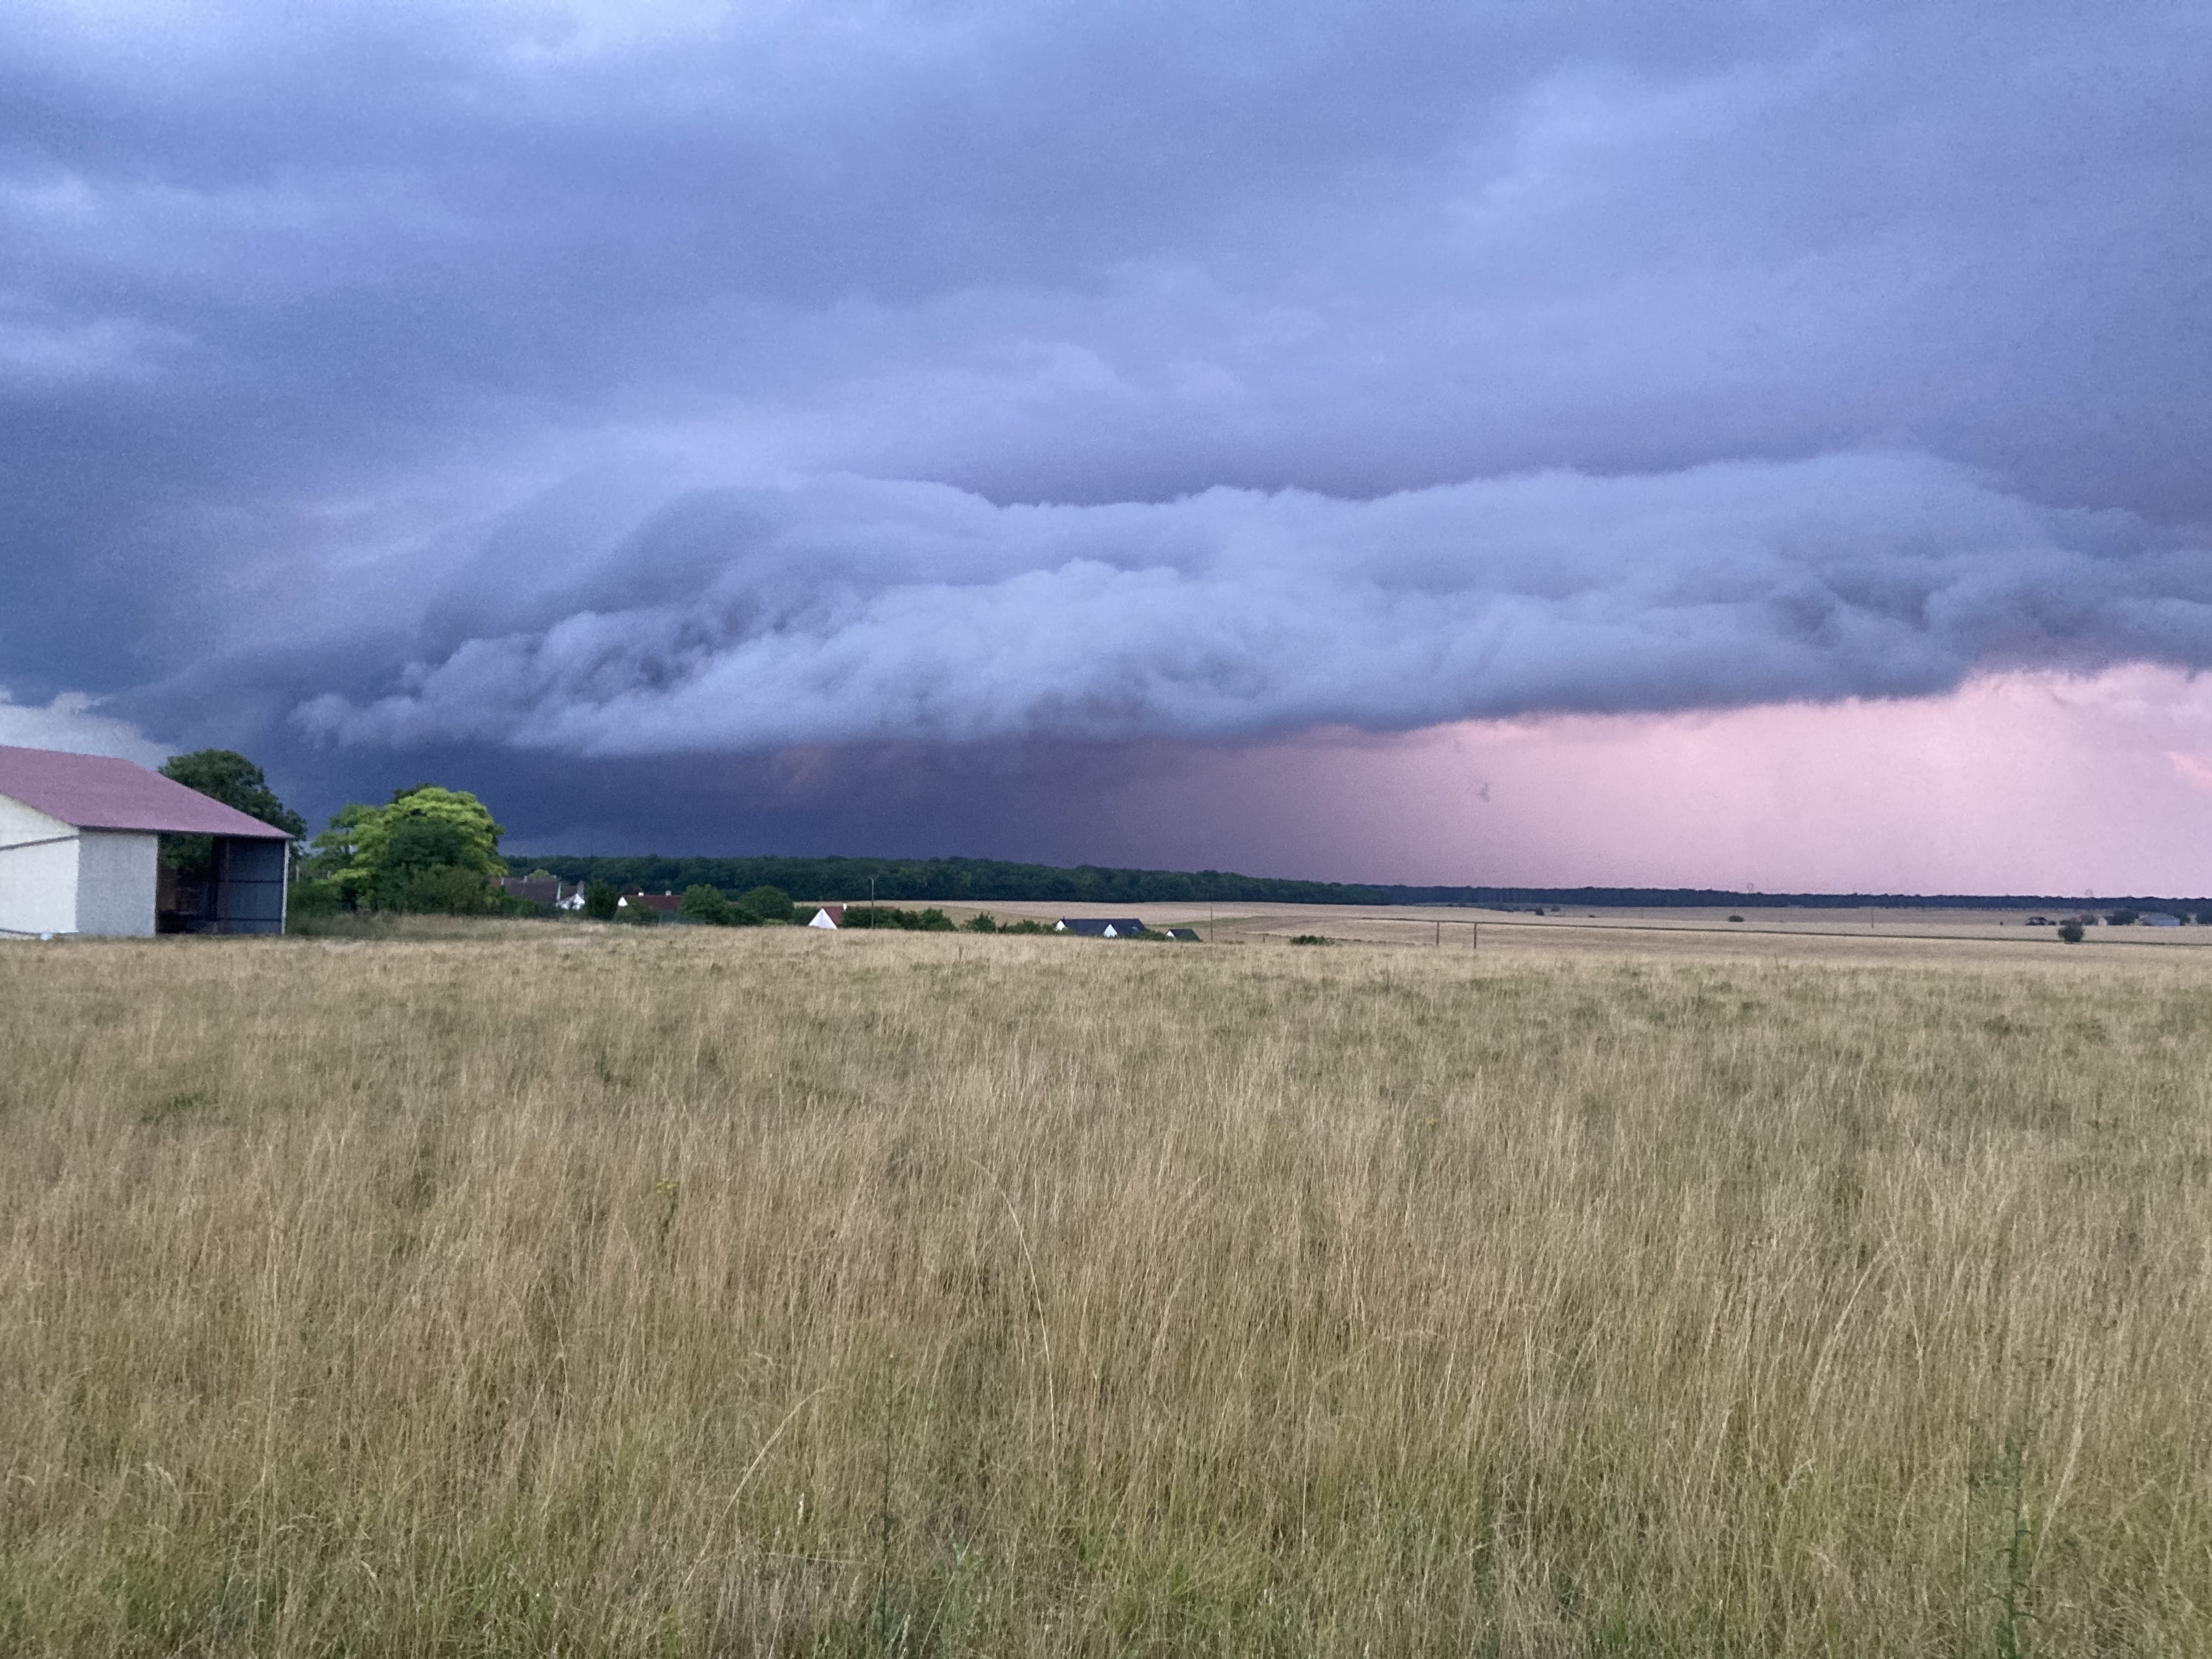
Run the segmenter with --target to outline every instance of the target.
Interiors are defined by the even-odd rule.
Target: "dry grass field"
[[[2212,964],[2192,951],[1993,951],[1917,961],[1522,947],[1462,951],[514,925],[475,937],[0,946],[0,1650],[13,1655],[1330,1654],[2111,1655],[2212,1652]]]

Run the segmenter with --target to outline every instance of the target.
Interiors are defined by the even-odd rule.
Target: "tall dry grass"
[[[565,946],[549,939],[435,943],[194,942],[0,949],[0,1641],[9,1654],[1395,1653],[1988,1654],[2191,1652],[2212,1647],[2211,998],[2187,963],[2089,962],[1990,971],[775,933],[600,933]]]

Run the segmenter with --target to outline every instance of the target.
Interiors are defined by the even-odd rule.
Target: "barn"
[[[278,934],[283,930],[289,838],[285,832],[126,760],[0,745],[0,936],[92,935],[145,937],[160,931]],[[211,837],[209,881],[165,890],[158,848],[163,835]]]

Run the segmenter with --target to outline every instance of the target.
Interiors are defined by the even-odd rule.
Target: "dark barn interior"
[[[163,933],[278,934],[283,931],[288,842],[227,836],[162,836],[156,927]]]

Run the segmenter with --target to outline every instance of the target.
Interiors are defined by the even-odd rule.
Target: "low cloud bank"
[[[129,759],[142,765],[158,766],[170,751],[150,740],[128,721],[99,712],[101,701],[84,693],[60,692],[44,706],[15,702],[6,687],[0,687],[0,745],[48,749]]]
[[[1398,732],[1453,720],[1554,712],[1663,711],[1948,691],[1979,668],[2156,663],[2192,670],[2212,666],[2212,544],[2118,512],[2045,508],[1966,469],[1920,455],[1850,453],[1790,463],[1734,462],[1635,477],[1553,471],[1400,493],[1369,501],[1220,489],[1163,504],[1005,507],[948,487],[848,478],[688,493],[599,551],[564,554],[561,575],[532,575],[512,532],[493,535],[501,569],[463,570],[426,615],[380,685],[301,696],[293,722],[319,742],[405,748],[466,743],[611,757],[894,740],[961,744],[1022,738],[1234,739],[1328,724]]]

